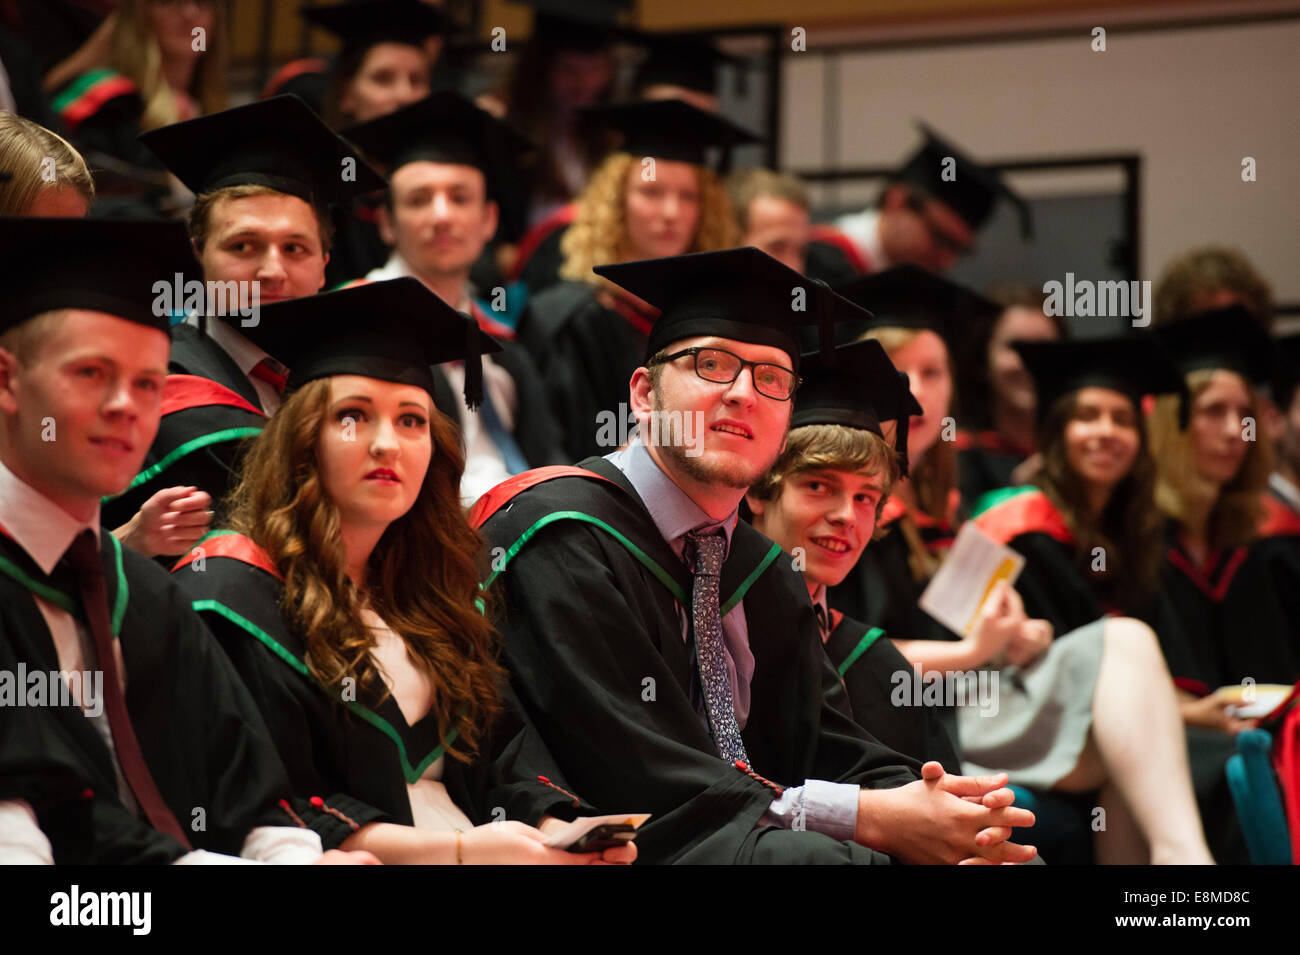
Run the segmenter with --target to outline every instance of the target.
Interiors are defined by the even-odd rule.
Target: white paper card
[[[983,602],[997,581],[1003,579],[1013,586],[1025,562],[1024,557],[1013,550],[995,542],[978,529],[973,521],[967,521],[959,532],[950,551],[920,598],[920,607],[949,629],[962,636],[970,635]],[[892,635],[906,640],[909,634]]]

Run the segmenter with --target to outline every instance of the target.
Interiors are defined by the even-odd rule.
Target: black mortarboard
[[[606,49],[616,42],[639,38],[638,31],[620,26],[617,21],[631,5],[631,0],[515,0],[534,9],[534,18],[531,42],[553,51],[571,51],[589,53]]]
[[[979,230],[988,219],[997,200],[1004,196],[1014,204],[1019,217],[1022,238],[1032,237],[1032,221],[1027,203],[1007,186],[996,172],[976,162],[923,122],[917,121],[924,138],[923,144],[903,165],[892,180],[917,186],[934,198],[948,205],[974,230]],[[944,178],[948,158],[953,159],[951,181]]]
[[[1202,369],[1225,369],[1237,372],[1250,382],[1259,383],[1270,382],[1275,372],[1275,345],[1252,313],[1240,304],[1227,307],[1199,312],[1154,327],[1153,331],[1162,342],[1183,374]]]
[[[287,387],[290,391],[312,380],[339,374],[353,374],[422,387],[433,395],[435,387],[432,366],[446,361],[463,360],[465,365],[465,401],[472,410],[482,401],[481,355],[501,351],[499,343],[483,332],[472,318],[454,310],[413,276],[365,283],[329,292],[273,303],[262,308],[257,326],[240,329],[252,342],[290,367]]]
[[[1063,396],[1088,386],[1111,389],[1129,397],[1140,411],[1144,395],[1175,393],[1185,397],[1183,378],[1168,352],[1154,336],[1142,333],[1086,339],[1043,341],[1013,341],[1012,346],[1020,355],[1036,386],[1038,420],[1041,425],[1051,406]]]
[[[319,204],[346,200],[384,188],[385,180],[296,96],[282,95],[142,133],[139,138],[195,195],[234,185],[261,185]]]
[[[878,341],[867,340],[841,346],[835,349],[834,364],[827,364],[818,353],[805,353],[801,371],[803,382],[797,394],[789,428],[820,424],[840,425],[866,430],[883,437],[882,421],[897,420],[895,444],[903,476],[908,473],[907,441],[909,418],[923,414],[923,410],[910,391],[907,375],[897,370]]]
[[[178,273],[193,272],[195,266],[186,227],[178,221],[140,220],[97,220],[70,218],[0,218],[0,260],[5,267],[4,294],[0,296],[0,332],[47,311],[70,308],[102,312],[167,332],[170,324],[172,293],[161,299],[155,283],[164,282],[172,290]]]
[[[914,264],[904,264],[854,279],[836,289],[842,295],[873,313],[872,320],[859,327],[845,329],[855,335],[872,328],[891,326],[934,331],[944,339],[954,365],[962,366],[969,356],[973,343],[979,341],[1002,309],[997,304],[960,284]]]
[[[675,341],[694,336],[714,336],[783,349],[790,355],[793,369],[799,370],[799,326],[818,327],[824,357],[833,362],[833,327],[837,322],[868,320],[872,315],[831,290],[828,286],[791,269],[754,247],[739,248],[599,266],[592,270],[662,311],[650,331],[646,352],[647,359]]]
[[[458,25],[450,13],[440,7],[415,0],[357,0],[325,6],[303,6],[299,12],[300,16],[340,38],[346,48],[366,47],[383,42],[396,42],[419,47],[427,37],[452,31]]]
[[[1274,400],[1280,411],[1285,415],[1290,405],[1296,389],[1300,386],[1300,333],[1273,339],[1278,352],[1278,367],[1273,386]]]
[[[718,70],[723,65],[738,66],[744,61],[740,58],[719,50],[715,44],[696,35],[667,33],[663,34],[647,34],[642,40],[648,48],[648,55],[637,70],[634,87],[639,92],[652,85],[663,84],[683,87],[690,90],[711,94],[718,93]]]
[[[724,159],[731,147],[760,141],[760,137],[716,114],[701,110],[682,101],[674,100],[645,101],[590,107],[580,111],[597,123],[612,129],[622,135],[619,151],[637,156],[646,156],[705,165],[707,148],[720,146]]]
[[[517,172],[523,156],[534,148],[532,143],[510,125],[478,107],[471,100],[456,92],[445,89],[384,116],[345,129],[342,134],[362,149],[370,158],[384,166],[389,175],[405,163],[420,160],[468,165],[483,171],[490,197],[499,194],[502,183]]]

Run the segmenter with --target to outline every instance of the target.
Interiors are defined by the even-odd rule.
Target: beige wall
[[[999,160],[1085,153],[1140,152],[1145,158],[1141,278],[1155,279],[1168,258],[1193,245],[1216,242],[1238,246],[1272,282],[1279,302],[1300,303],[1300,127],[1296,106],[1300,99],[1300,20],[1280,20],[1267,23],[1110,34],[1105,53],[1093,53],[1086,29],[1076,37],[844,54],[840,64],[839,156],[822,155],[822,62],[810,30],[810,53],[787,55],[783,103],[784,165],[794,169],[884,164],[898,160],[915,141],[911,118],[924,117],[976,155]],[[1256,158],[1258,182],[1241,181],[1242,157]]]

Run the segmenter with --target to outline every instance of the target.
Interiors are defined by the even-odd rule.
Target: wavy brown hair
[[[1237,547],[1254,539],[1263,512],[1261,494],[1266,489],[1273,462],[1272,444],[1263,435],[1252,441],[1238,472],[1230,482],[1218,488],[1201,478],[1195,466],[1190,432],[1179,429],[1177,396],[1158,396],[1150,423],[1152,453],[1157,463],[1156,504],[1165,515],[1184,526],[1194,520],[1194,515],[1208,507],[1206,538],[1210,550]],[[1206,369],[1190,372],[1186,377],[1190,399],[1193,403],[1209,384],[1215,370]],[[1258,425],[1259,399],[1247,381],[1246,388],[1251,397],[1251,408]]]
[[[628,175],[640,160],[628,153],[616,152],[609,155],[595,171],[578,201],[578,214],[560,241],[564,261],[559,273],[561,278],[585,282],[598,288],[613,290],[617,287],[591,271],[596,266],[625,261],[630,253],[626,246],[626,200]],[[726,190],[717,174],[707,167],[697,167],[700,195],[700,216],[687,253],[714,251],[735,247],[739,241],[739,231]]]
[[[346,677],[383,699],[389,693],[370,652],[375,643],[360,613],[367,604],[404,642],[412,660],[431,682],[442,742],[449,756],[468,762],[477,752],[482,730],[501,708],[498,686],[504,672],[497,661],[497,638],[487,615],[477,608],[484,541],[468,522],[460,506],[459,486],[465,462],[456,425],[431,406],[432,459],[416,501],[407,513],[390,524],[369,557],[366,593],[356,589],[346,572],[338,508],[325,492],[317,459],[319,438],[329,407],[330,381],[322,378],[292,393],[252,443],[244,459],[241,479],[228,498],[231,527],[261,545],[285,581],[282,608],[294,631],[305,635],[307,663],[313,676],[324,686],[338,689]]]
[[[1075,566],[1093,585],[1101,601],[1129,613],[1139,612],[1144,601],[1157,589],[1164,555],[1163,517],[1155,507],[1156,468],[1148,444],[1147,426],[1140,409],[1134,409],[1140,445],[1131,471],[1116,485],[1103,512],[1095,518],[1088,514],[1086,485],[1068,464],[1065,431],[1075,412],[1078,391],[1060,397],[1047,411],[1038,435],[1043,463],[1034,480],[1061,513],[1075,540]],[[1099,546],[1105,555],[1105,571],[1092,570],[1093,550]]]

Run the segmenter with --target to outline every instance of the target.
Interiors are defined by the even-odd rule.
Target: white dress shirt
[[[890,265],[885,255],[879,234],[880,211],[874,207],[858,213],[846,214],[833,221],[834,226],[850,238],[864,259],[869,270],[873,272],[884,270]]]
[[[281,395],[270,383],[251,375],[252,369],[267,359],[278,365],[271,356],[222,319],[211,317],[206,320],[206,335],[227,353],[246,376],[259,397],[262,409],[268,415],[274,414],[281,404]],[[192,314],[185,319],[188,324],[199,327],[199,317]]]
[[[98,505],[90,522],[80,522],[11,472],[4,463],[0,461],[0,524],[46,575],[50,574],[74,539],[88,527],[100,538]],[[258,862],[313,862],[323,853],[318,835],[312,830],[287,827],[256,827],[249,834],[240,852],[243,859]],[[61,671],[68,673],[94,670],[97,662],[93,642],[87,629],[68,612],[36,595],[32,596],[50,631]],[[0,862],[8,855],[40,853],[33,847],[48,846],[48,839],[39,830],[30,807],[21,800],[0,801]],[[117,776],[119,794],[124,806],[138,815],[139,809],[118,764],[107,714],[101,704],[99,716],[86,715],[107,744]],[[176,860],[182,864],[209,864],[241,861],[230,857],[198,850]],[[121,655],[120,644],[113,643],[123,691],[128,677]],[[86,710],[88,700],[77,700]],[[52,862],[52,855],[42,861]]]

